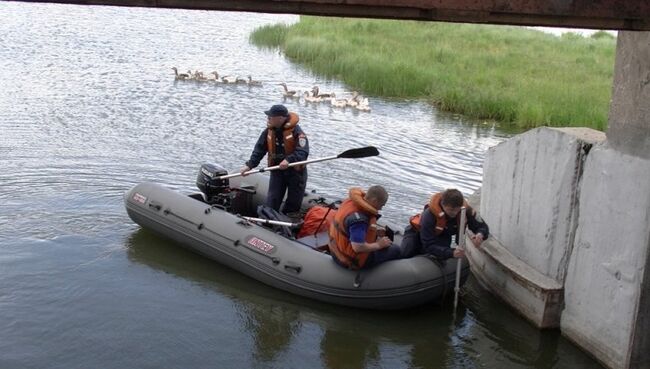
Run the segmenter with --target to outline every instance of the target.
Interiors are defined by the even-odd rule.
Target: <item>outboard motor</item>
[[[216,205],[228,210],[231,204],[231,192],[228,179],[219,179],[218,177],[229,174],[224,168],[214,164],[203,164],[201,167],[197,177],[196,185],[204,195],[207,203],[212,205]]]

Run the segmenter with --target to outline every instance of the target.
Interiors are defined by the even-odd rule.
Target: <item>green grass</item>
[[[316,73],[341,80],[364,93],[378,96],[428,99],[442,109],[477,118],[512,123],[520,127],[553,126],[586,126],[601,130],[606,128],[612,85],[616,40],[605,32],[586,37],[570,33],[559,37],[520,27],[406,21],[309,17],[303,16],[297,24],[265,26],[254,31],[250,37],[251,42],[261,47],[281,48],[289,58],[308,67]]]

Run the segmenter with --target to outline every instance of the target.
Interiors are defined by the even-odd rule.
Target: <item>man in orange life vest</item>
[[[307,160],[309,153],[309,146],[306,136],[298,124],[299,118],[296,113],[290,113],[284,105],[274,105],[265,113],[268,118],[267,127],[261,134],[256,143],[250,158],[241,170],[241,174],[256,167],[266,154],[269,166],[279,165],[279,170],[271,171],[266,205],[279,212],[286,191],[287,197],[282,212],[286,214],[299,211],[301,207],[307,180],[307,170],[305,165],[289,167],[289,163]]]
[[[456,235],[457,241],[459,232],[461,207],[466,207],[466,225],[474,233],[471,237],[471,241],[476,247],[480,247],[482,241],[488,237],[489,233],[488,226],[467,203],[461,192],[455,189],[448,189],[443,192],[434,194],[422,212],[411,217],[410,224],[406,229],[402,243],[402,257],[410,257],[420,254],[429,254],[439,259],[460,258],[465,256],[464,249],[451,249],[452,235]]]
[[[352,269],[366,269],[387,261],[401,258],[401,248],[393,243],[388,237],[377,238],[377,227],[376,223],[380,211],[388,200],[388,194],[382,186],[371,186],[366,193],[360,188],[350,188],[349,197],[343,201],[334,218],[329,230],[330,241],[328,246],[334,261],[340,265]]]

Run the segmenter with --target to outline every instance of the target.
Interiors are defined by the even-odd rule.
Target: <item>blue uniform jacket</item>
[[[435,256],[442,259],[453,258],[453,250],[450,246],[452,241],[452,235],[456,235],[458,240],[458,225],[455,219],[447,217],[447,225],[443,231],[438,235],[435,234],[436,219],[428,208],[422,212],[420,220],[420,228],[419,235],[422,248],[424,252]],[[474,212],[468,209],[467,214],[467,225],[470,230],[475,233],[483,233],[484,239],[488,239],[489,231],[488,225],[481,219],[470,213]]]

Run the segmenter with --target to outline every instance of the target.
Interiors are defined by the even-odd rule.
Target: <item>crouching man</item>
[[[465,251],[459,248],[451,249],[452,238],[454,234],[458,243],[462,207],[466,207],[466,225],[473,233],[470,239],[475,246],[479,247],[489,234],[489,227],[468,204],[459,190],[455,189],[448,189],[442,192],[434,194],[424,208],[422,212],[411,217],[410,224],[406,229],[401,245],[402,251],[402,257],[406,258],[421,254],[428,254],[442,260],[452,258],[464,258]]]
[[[339,208],[329,229],[329,250],[335,262],[344,267],[355,270],[370,268],[387,261],[401,258],[401,248],[393,243],[388,237],[377,238],[377,227],[376,222],[379,216],[379,212],[388,200],[388,192],[381,186],[371,186],[367,192],[355,187],[350,189],[348,198],[344,200]]]

